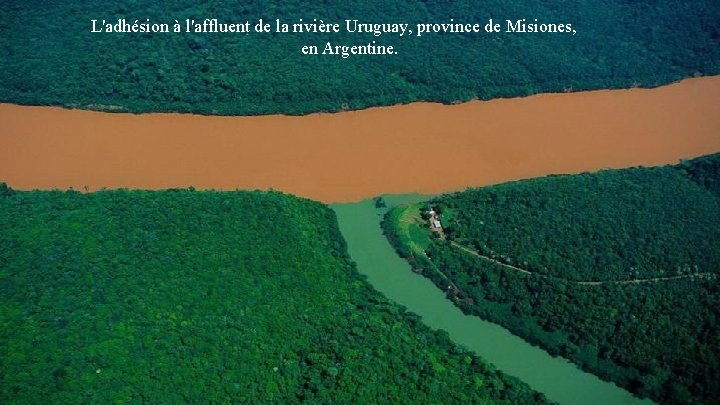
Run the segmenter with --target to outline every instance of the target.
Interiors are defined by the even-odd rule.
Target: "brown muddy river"
[[[232,189],[274,189],[327,202],[349,202],[384,193],[436,193],[555,173],[571,173],[607,168],[674,163],[680,159],[720,151],[720,76],[688,80],[656,89],[617,90],[545,95],[446,106],[432,103],[419,103],[349,112],[300,116],[217,117],[175,114],[121,114],[0,104],[0,180],[17,189],[74,188],[78,190],[118,187],[152,189],[193,186],[197,188]]]

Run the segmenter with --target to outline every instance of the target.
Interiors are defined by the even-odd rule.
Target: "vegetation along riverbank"
[[[632,2],[617,0],[599,2],[509,2],[504,0],[436,2],[413,0],[391,3],[381,0],[324,3],[304,0],[255,0],[242,2],[177,0],[169,4],[140,0],[127,4],[106,0],[88,0],[80,6],[70,1],[41,6],[29,1],[5,1],[0,16],[3,44],[0,51],[0,101],[34,105],[52,105],[115,112],[177,112],[228,115],[291,114],[339,111],[420,101],[452,102],[524,96],[539,93],[658,86],[697,75],[720,74],[720,48],[718,42],[720,4],[715,0]],[[360,32],[272,33],[264,34],[195,32],[185,33],[137,33],[93,32],[92,20],[114,22],[121,20],[159,25],[214,20],[231,23],[258,22],[310,23],[314,20],[345,25],[345,20],[372,23],[408,24],[408,29],[430,28],[422,36],[392,33],[375,36],[375,25]],[[503,30],[552,22],[571,24],[574,33],[468,33],[432,32],[448,23],[485,24],[491,18],[503,25]],[[302,46],[328,44],[359,45],[373,42],[394,48],[394,55],[366,56],[349,58],[303,55]]]
[[[399,207],[389,212],[383,225],[387,235],[399,252],[412,263],[417,272],[431,279],[462,311],[491,320],[553,353],[560,354],[595,374],[662,403],[709,403],[718,397],[717,377],[720,372],[720,301],[720,248],[720,155],[716,154],[670,166],[613,170],[569,176],[553,176],[504,184],[440,196],[427,202]],[[438,223],[430,223],[431,210],[438,215]]]
[[[203,192],[190,190],[94,192],[16,191],[0,183],[0,355],[0,403],[153,402],[333,402],[394,403],[544,403],[544,398],[519,381],[496,371],[478,357],[452,343],[445,334],[430,331],[417,317],[382,296],[360,277],[349,258],[333,212],[322,204],[274,192]]]

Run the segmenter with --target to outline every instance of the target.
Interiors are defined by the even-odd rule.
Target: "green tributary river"
[[[453,341],[473,351],[502,371],[524,381],[534,389],[545,394],[551,400],[563,404],[619,404],[652,403],[637,399],[628,392],[581,370],[565,359],[551,356],[540,348],[533,346],[500,326],[473,316],[464,315],[431,281],[412,272],[409,264],[395,253],[382,232],[380,222],[387,209],[377,209],[372,199],[357,203],[331,205],[337,214],[340,229],[346,240],[350,256],[357,264],[358,269],[376,289],[394,301],[421,316],[424,323],[433,328],[445,330]],[[387,206],[428,200],[429,196],[414,195],[384,196]]]

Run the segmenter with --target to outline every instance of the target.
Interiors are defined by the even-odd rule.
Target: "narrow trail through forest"
[[[475,256],[479,258],[518,272],[531,275],[534,275],[546,278],[553,278],[560,279],[571,282],[578,285],[583,285],[596,286],[610,284],[636,284],[650,282],[655,282],[681,279],[699,276],[705,277],[713,275],[713,273],[707,272],[673,276],[647,278],[641,279],[619,280],[597,281],[581,281],[571,280],[540,274],[505,263],[482,254],[475,250],[462,245],[454,241],[448,241],[451,245],[467,253]]]

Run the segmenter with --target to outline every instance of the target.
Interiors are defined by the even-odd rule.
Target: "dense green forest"
[[[544,402],[543,398],[518,381],[500,374],[469,352],[452,344],[444,333],[430,331],[415,316],[387,300],[359,276],[348,257],[332,211],[321,204],[273,192],[105,191],[87,194],[55,191],[18,192],[0,183],[0,403],[198,403],[202,402],[283,403],[305,400],[320,403],[441,403]]]
[[[432,279],[464,311],[498,323],[552,353],[562,355],[595,374],[662,403],[710,403],[720,398],[720,285],[717,277],[720,272],[720,153],[672,166],[617,170],[525,180],[440,196],[426,203],[396,208],[387,214],[383,228],[396,249],[413,263],[417,271]],[[445,235],[430,231],[427,220],[430,207],[438,211]]]
[[[717,0],[657,1],[572,1],[558,0],[511,2],[501,0],[475,1],[410,0],[399,2],[360,0],[337,2],[259,0],[239,2],[223,0],[200,2],[184,0],[170,2],[90,0],[80,2],[24,0],[2,2],[0,10],[0,101],[25,104],[54,105],[112,111],[174,111],[210,114],[264,114],[278,112],[292,114],[360,108],[425,100],[449,103],[463,100],[518,96],[544,92],[659,85],[698,74],[720,73],[720,4]],[[537,33],[459,34],[433,34],[413,36],[358,34],[289,34],[175,33],[141,34],[91,33],[93,19],[116,22],[120,18],[173,24],[174,20],[217,18],[221,23],[280,19],[289,23],[316,19],[343,24],[346,18],[371,23],[446,23],[486,23],[490,17],[506,26],[505,20],[536,19],[542,23],[571,23],[577,35]],[[341,57],[326,55],[307,56],[300,53],[302,45],[363,45],[373,40],[379,45],[394,45],[398,55]]]

